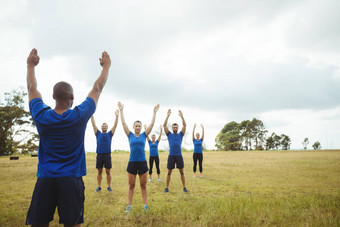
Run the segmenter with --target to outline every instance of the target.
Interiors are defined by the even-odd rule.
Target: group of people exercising
[[[118,122],[119,112],[124,131],[128,138],[130,146],[130,156],[127,168],[129,184],[128,199],[128,205],[125,212],[130,212],[137,173],[139,176],[145,210],[148,210],[146,185],[148,168],[145,155],[145,143],[147,139],[150,145],[150,160],[150,180],[152,172],[151,162],[155,161],[159,180],[160,173],[158,166],[157,150],[160,136],[157,143],[154,134],[149,141],[148,136],[152,131],[159,105],[155,106],[151,123],[142,134],[142,124],[139,120],[133,123],[134,134],[130,131],[125,121],[123,111],[124,105],[118,102],[119,111],[114,112],[116,119],[112,129],[108,131],[108,125],[103,123],[101,133],[96,126],[93,116],[101,93],[107,81],[111,62],[109,55],[105,50],[99,59],[102,70],[89,93],[83,102],[72,109],[74,97],[72,86],[66,82],[57,82],[53,88],[53,98],[56,104],[53,109],[43,102],[41,93],[37,90],[37,82],[35,74],[35,67],[39,64],[40,58],[36,49],[32,49],[27,59],[27,86],[30,112],[39,135],[37,178],[26,220],[26,225],[41,226],[48,226],[54,215],[56,207],[58,209],[59,223],[68,226],[80,226],[84,221],[84,183],[82,177],[86,175],[86,161],[84,143],[84,139],[87,122],[92,117],[91,121],[97,138],[97,151],[98,187],[96,191],[101,191],[102,170],[104,165],[107,175],[108,191],[112,191],[110,170],[111,166],[110,154],[112,137],[115,132]],[[185,181],[183,169],[184,165],[181,149],[182,139],[186,130],[186,123],[180,110],[179,115],[183,122],[182,132],[178,133],[178,124],[172,124],[172,134],[167,127],[168,119],[171,114],[171,110],[169,110],[163,126],[168,139],[170,148],[167,166],[168,170],[165,193],[168,191],[172,171],[175,167],[179,168],[184,192],[188,192],[185,186]],[[202,154],[202,144],[204,137],[204,130],[202,125],[202,138],[198,135],[194,138],[195,126],[193,132],[193,139],[195,147],[194,154],[194,171],[195,173],[197,159],[200,164],[200,173],[202,177]]]
[[[123,109],[124,105],[118,102],[119,111],[117,110],[114,125],[110,131],[106,131],[108,127],[106,123],[102,123],[102,132],[99,131],[93,116],[91,118],[92,125],[97,139],[97,150],[96,167],[98,170],[97,180],[98,186],[94,192],[101,192],[101,184],[103,168],[105,167],[107,178],[107,191],[112,192],[110,169],[112,168],[111,157],[111,144],[112,138],[118,123],[119,112],[120,111],[121,120],[124,131],[128,138],[130,147],[130,155],[127,168],[129,188],[128,193],[128,204],[125,211],[127,213],[131,211],[132,207],[132,203],[137,173],[139,176],[140,184],[144,206],[144,210],[148,211],[147,194],[147,173],[149,169],[149,183],[152,181],[152,174],[153,164],[155,163],[158,177],[158,181],[161,181],[159,163],[158,146],[161,139],[163,126],[169,142],[169,153],[167,165],[168,173],[164,193],[169,192],[169,187],[172,171],[176,166],[179,170],[184,192],[188,192],[185,185],[184,167],[184,163],[181,151],[182,140],[186,130],[186,123],[184,119],[182,111],[179,110],[179,116],[181,117],[183,125],[182,129],[178,134],[178,123],[172,124],[172,134],[168,128],[168,120],[171,114],[171,110],[169,109],[162,128],[160,124],[160,134],[157,140],[155,134],[152,135],[150,140],[149,135],[154,125],[157,112],[160,106],[159,104],[154,107],[152,119],[150,125],[144,125],[145,130],[142,134],[142,123],[136,120],[133,125],[134,133],[130,131],[125,121]],[[193,169],[194,173],[194,177],[196,177],[196,170],[197,162],[199,162],[200,177],[203,177],[203,169],[202,165],[203,157],[202,150],[202,145],[204,137],[204,126],[202,125],[202,138],[198,132],[195,139],[195,133],[196,123],[193,129],[194,154],[193,155],[194,165]],[[149,168],[148,167],[145,152],[145,144],[148,140],[150,150],[149,157]]]

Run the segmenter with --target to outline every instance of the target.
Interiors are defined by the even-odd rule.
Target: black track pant
[[[202,174],[203,169],[202,165],[203,159],[203,154],[201,153],[194,153],[193,156],[193,161],[194,163],[193,168],[193,172],[196,172],[197,162],[198,160],[199,164],[199,170]]]
[[[149,174],[152,174],[153,164],[154,160],[155,161],[157,172],[157,174],[160,174],[159,161],[159,156],[150,156],[149,159],[149,163],[150,167],[149,170]]]

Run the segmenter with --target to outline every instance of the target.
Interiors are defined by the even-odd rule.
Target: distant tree
[[[318,141],[317,141],[311,146],[315,149],[313,150],[320,150],[321,148],[321,143]]]
[[[302,143],[305,150],[306,148],[307,150],[307,147],[309,143],[309,139],[306,137],[303,141]]]
[[[281,134],[281,140],[280,142],[282,150],[289,150],[290,148],[291,143],[291,139],[289,138],[290,137],[284,134]]]
[[[274,133],[272,133],[271,136],[269,136],[266,140],[266,146],[265,144],[266,150],[270,150],[274,148],[275,148],[275,140],[274,138],[276,134]]]
[[[37,149],[38,146],[34,143],[37,141],[37,134],[32,132],[27,129],[27,126],[32,126],[33,122],[30,116],[30,113],[24,109],[24,97],[28,94],[26,94],[21,87],[20,89],[9,92],[4,93],[4,100],[0,100],[0,155],[8,155],[12,154],[16,152],[21,152],[23,153],[32,151]]]
[[[241,145],[240,142],[241,135],[240,134],[239,125],[238,123],[233,121],[226,124],[224,127],[216,137],[215,140],[217,149],[219,150],[223,150],[227,151],[232,150],[240,150]]]
[[[274,135],[273,140],[274,138],[274,145],[276,149],[277,151],[281,145],[281,136],[277,135],[278,134],[273,133]]]

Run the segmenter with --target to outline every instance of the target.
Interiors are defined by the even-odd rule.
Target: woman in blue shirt
[[[127,167],[129,188],[128,193],[128,205],[125,211],[127,213],[131,211],[131,207],[134,191],[136,180],[136,176],[138,172],[140,181],[140,185],[144,204],[144,208],[147,212],[148,209],[147,200],[147,187],[146,189],[147,181],[147,173],[148,169],[145,154],[145,146],[146,138],[150,133],[153,127],[155,121],[156,115],[160,105],[159,104],[155,106],[151,123],[145,131],[146,132],[141,133],[142,125],[141,121],[135,121],[133,125],[134,133],[131,132],[126,124],[123,112],[124,105],[118,102],[118,106],[120,110],[121,114],[121,120],[123,127],[124,131],[128,137],[129,141],[130,149],[130,155],[129,162]]]
[[[197,162],[198,160],[199,164],[200,177],[203,177],[203,172],[202,174],[203,169],[202,165],[203,159],[203,146],[202,146],[204,138],[204,128],[202,124],[201,123],[202,131],[202,136],[200,139],[200,134],[198,133],[196,133],[196,140],[195,137],[195,133],[196,123],[194,126],[192,135],[194,147],[193,160],[194,164],[193,166],[193,170],[194,174],[193,177],[196,177],[196,172]]]
[[[147,135],[147,140],[149,144],[150,151],[149,156],[149,167],[150,165],[149,174],[149,182],[153,181],[152,180],[152,176],[153,162],[155,162],[157,171],[158,179],[158,181],[161,181],[160,176],[159,159],[158,150],[158,146],[161,139],[162,133],[162,125],[160,125],[160,134],[157,140],[156,141],[156,136],[154,133],[151,137],[151,141]],[[146,131],[146,125],[144,125]]]

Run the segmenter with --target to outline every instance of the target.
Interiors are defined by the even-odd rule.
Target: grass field
[[[104,191],[95,194],[96,182],[95,154],[87,154],[87,167],[88,175],[84,177],[86,198],[85,203],[85,219],[84,226],[233,226],[274,226],[340,226],[340,151],[276,151],[222,152],[205,152],[203,164],[205,178],[192,178],[192,153],[184,153],[186,185],[190,193],[186,194],[182,191],[179,172],[174,170],[169,188],[170,192],[166,194],[162,193],[165,186],[167,153],[160,153],[162,183],[155,181],[148,183],[149,213],[144,213],[140,187],[138,179],[136,186],[132,212],[127,215],[123,213],[127,204],[127,175],[125,171],[129,153],[112,153],[113,170],[113,193]],[[8,157],[0,157],[0,226],[23,226],[36,180],[36,175],[37,158],[29,157],[22,157],[17,161],[10,161]],[[57,213],[49,226],[59,226]],[[104,177],[102,186],[106,188],[106,181]]]

